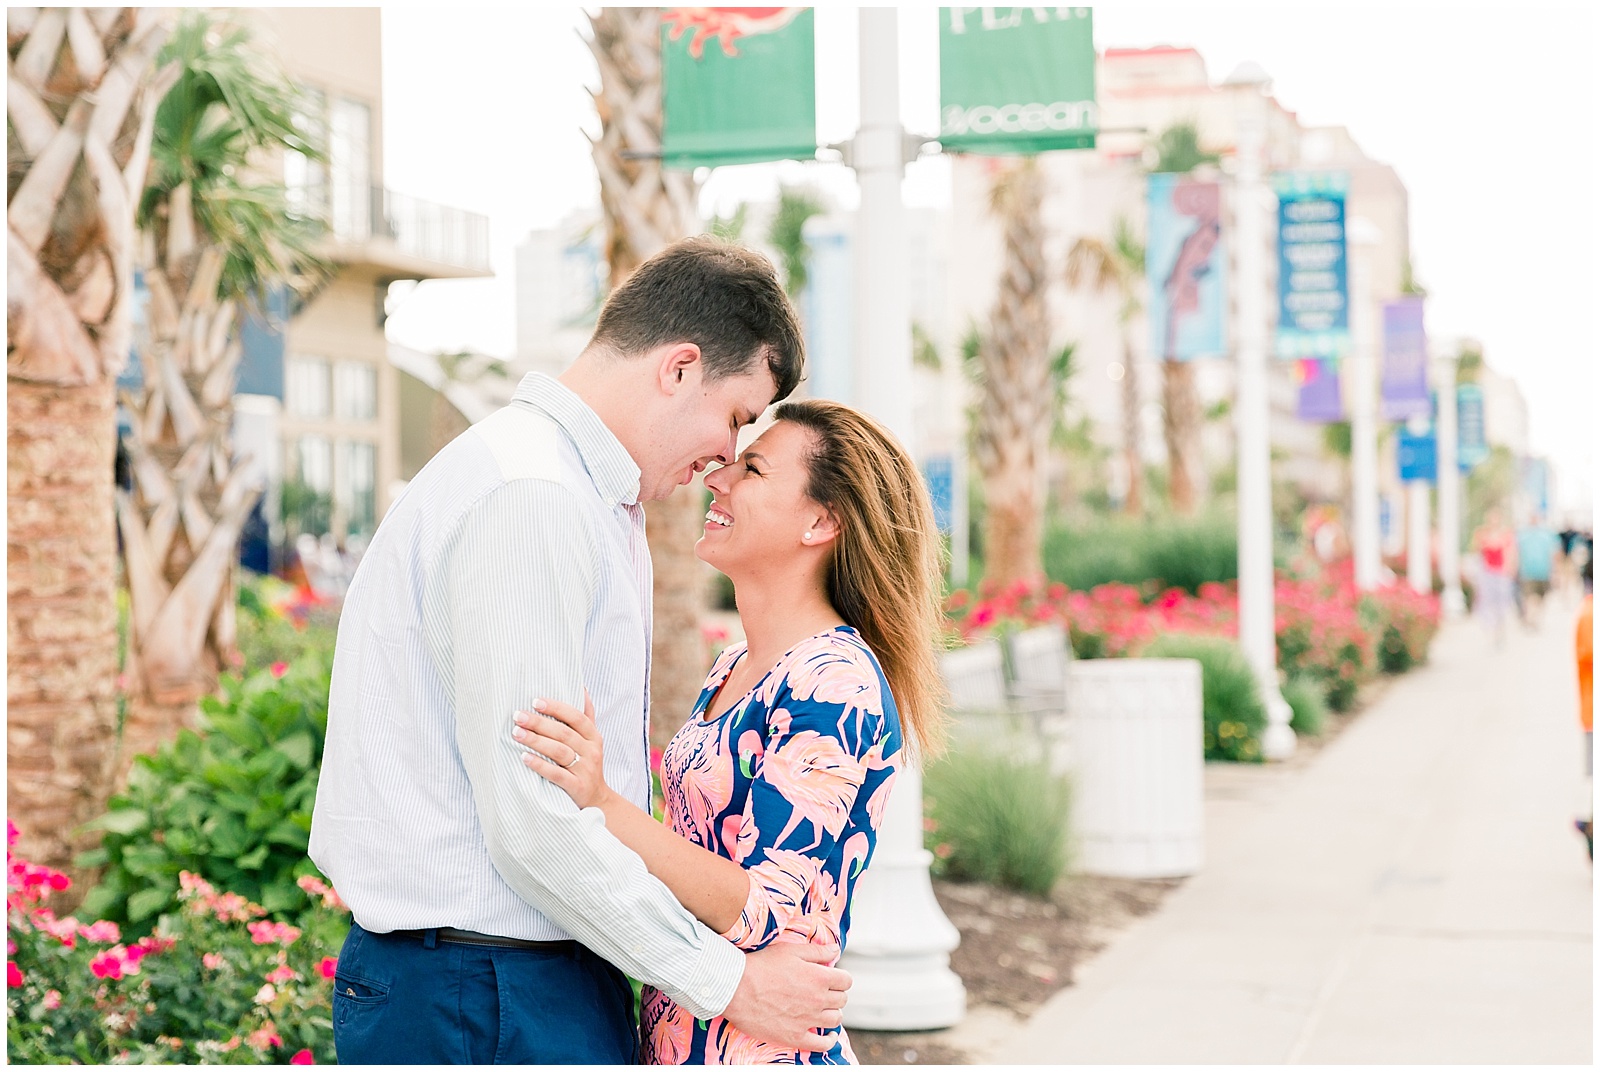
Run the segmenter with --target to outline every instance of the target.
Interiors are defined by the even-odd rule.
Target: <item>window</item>
[[[375,473],[375,445],[365,441],[346,441],[340,443],[340,504],[345,512],[347,532],[352,535],[370,533],[376,524]]]
[[[284,179],[290,211],[294,216],[327,220],[329,207],[327,161],[314,159],[294,150],[287,150],[284,159]],[[303,96],[305,111],[295,113],[294,119],[314,145],[327,150],[327,104],[325,95],[320,90],[306,89]]]
[[[320,436],[302,436],[298,442],[300,481],[308,490],[325,495],[332,487],[332,461],[329,440]]]
[[[377,417],[377,379],[376,368],[370,364],[359,362],[341,361],[334,366],[334,406],[336,416],[342,420],[370,421]]]
[[[360,241],[371,236],[371,111],[365,103],[341,97],[333,99],[328,115],[328,168],[330,179],[331,226],[335,235],[341,239]]]
[[[287,406],[292,416],[302,419],[325,419],[330,413],[329,364],[324,358],[291,357],[288,363]]]

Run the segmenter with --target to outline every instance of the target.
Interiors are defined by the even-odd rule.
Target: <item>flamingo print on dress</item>
[[[744,652],[743,645],[729,646],[713,665],[692,716],[664,751],[662,769],[669,824],[680,834],[747,868],[751,894],[737,922],[723,935],[741,948],[754,951],[774,941],[844,945],[848,937],[850,893],[870,860],[900,759],[901,726],[892,696],[876,659],[854,628],[842,626],[806,640],[789,651],[748,694],[718,718],[706,721],[703,713]],[[832,1029],[836,1043],[824,1053],[803,1054],[752,1038],[719,1017],[699,1021],[654,988],[646,986],[641,1024],[646,1058],[650,1063],[763,1063],[856,1064],[843,1029]]]

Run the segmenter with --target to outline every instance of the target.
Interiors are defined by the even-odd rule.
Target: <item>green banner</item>
[[[665,8],[662,13],[661,44],[663,68],[663,157],[667,167],[687,168],[791,159],[814,159],[816,147],[814,11],[809,8]]]
[[[948,151],[988,154],[1031,154],[1049,150],[1093,148],[1099,115],[1095,99],[1095,55],[1090,7],[1043,7],[985,8],[940,8],[941,145]]]

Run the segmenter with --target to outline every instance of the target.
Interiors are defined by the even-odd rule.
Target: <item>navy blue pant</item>
[[[638,1040],[631,987],[622,972],[574,942],[567,952],[484,947],[438,941],[431,945],[419,936],[371,933],[353,923],[337,963],[333,1003],[335,1049],[341,1064],[473,1063],[558,1064],[631,1064],[637,1062]]]

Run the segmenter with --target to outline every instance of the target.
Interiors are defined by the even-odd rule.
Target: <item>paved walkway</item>
[[[1305,761],[1255,768],[1211,766],[1207,776],[1207,863],[1155,913],[1131,927],[986,1060],[1009,1063],[1590,1063],[1592,1055],[1592,874],[1571,821],[1582,795],[1571,642],[1572,606],[1550,606],[1542,634],[1511,628],[1505,649],[1495,650],[1476,623],[1453,624],[1437,638],[1429,665],[1397,680],[1338,740]]]

